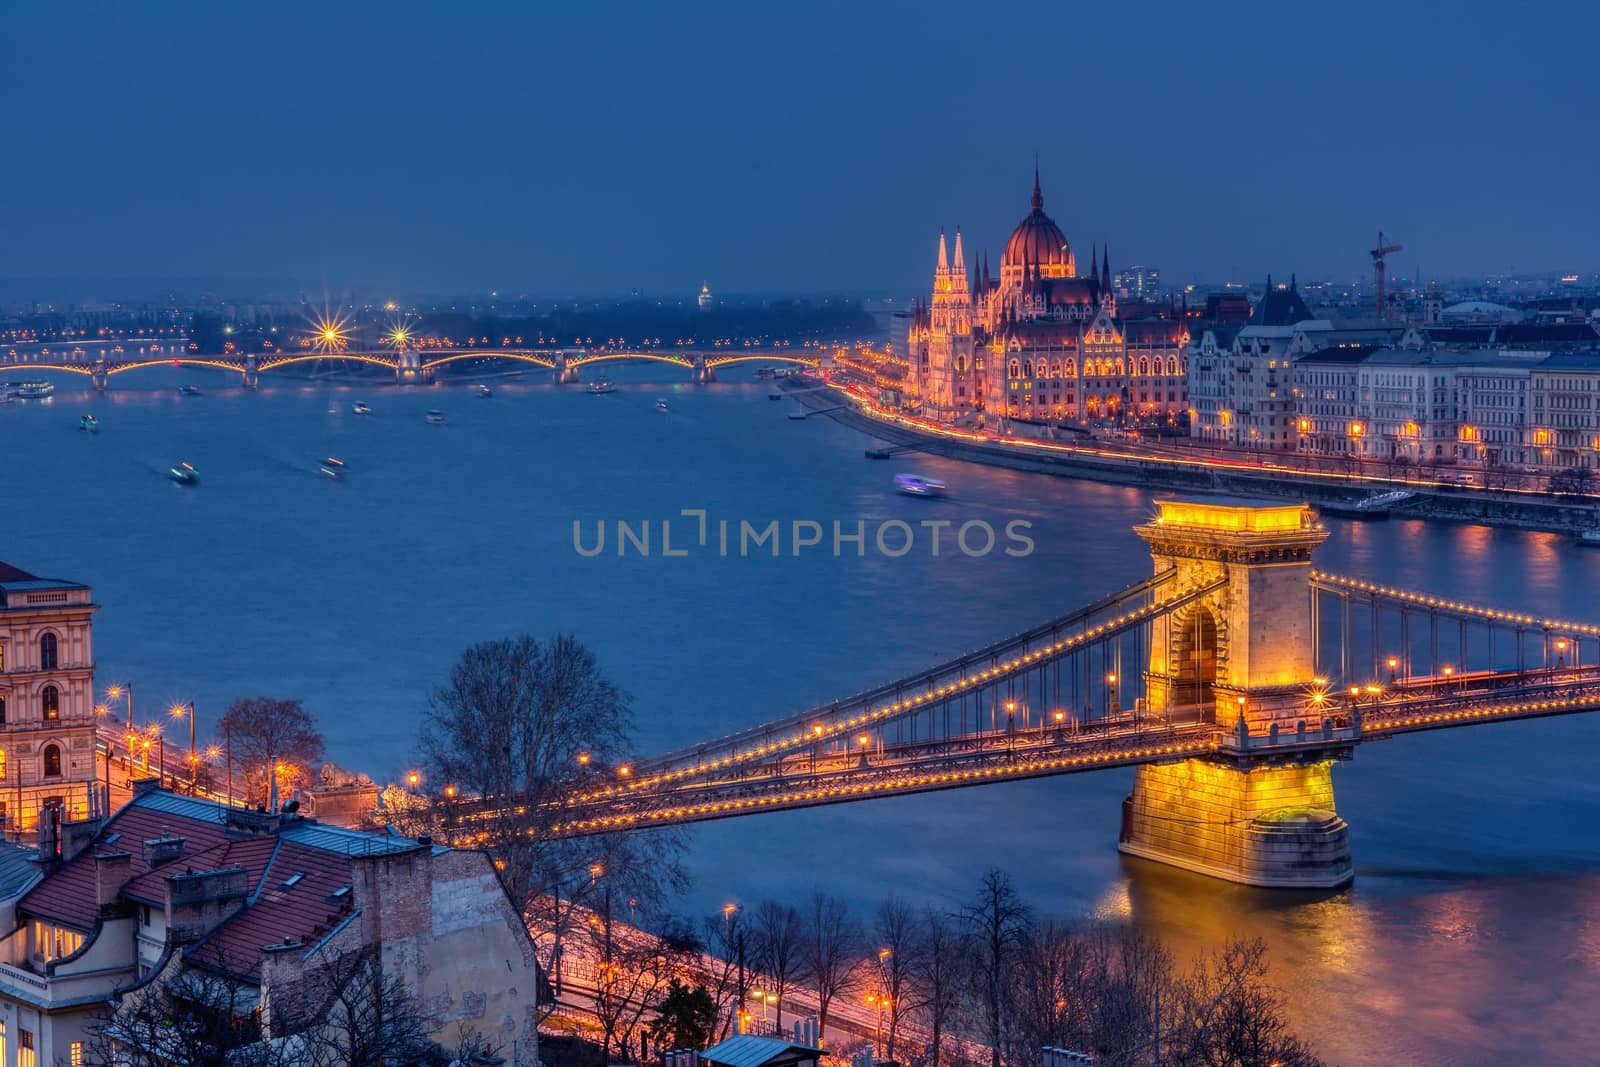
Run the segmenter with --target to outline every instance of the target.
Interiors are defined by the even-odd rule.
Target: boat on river
[[[79,429],[84,432],[95,433],[98,431],[98,420],[91,414],[85,414],[80,418]]]
[[[178,387],[178,395],[188,397],[200,396],[201,392],[198,388],[190,384],[183,384]]]
[[[917,475],[901,473],[895,476],[895,488],[902,494],[926,498],[935,498],[947,495],[948,486],[942,481]]]
[[[1321,504],[1316,507],[1323,513],[1358,519],[1387,519],[1394,509],[1414,499],[1416,494],[1408,491],[1396,490],[1369,495],[1355,500],[1335,501]]]
[[[667,400],[663,399],[659,399],[655,402],[655,406],[658,411],[665,412],[669,410],[669,406]]]
[[[488,385],[482,384],[478,384],[476,388],[477,395],[483,398],[490,398],[493,394],[492,390]]]
[[[178,484],[190,486],[197,486],[199,479],[198,470],[188,462],[181,462],[170,469],[169,476]]]
[[[1579,532],[1575,540],[1580,546],[1587,547],[1600,548],[1600,528],[1593,528]]]
[[[54,383],[47,381],[22,381],[15,386],[15,396],[19,399],[25,400],[34,399],[43,399],[52,395],[54,391]]]
[[[353,414],[360,415],[371,415],[371,409],[369,405],[364,402],[355,402],[352,407]]]
[[[431,425],[442,425],[446,422],[446,418],[443,412],[437,409],[429,409],[425,414],[425,421]]]
[[[588,390],[591,395],[601,395],[613,392],[615,387],[613,382],[608,378],[603,377],[589,384]]]
[[[345,463],[336,457],[330,457],[323,458],[318,469],[321,475],[336,480],[342,478],[345,471]]]

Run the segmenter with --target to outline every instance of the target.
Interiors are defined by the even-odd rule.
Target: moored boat
[[[1592,528],[1580,532],[1575,539],[1580,546],[1589,547],[1600,548],[1600,528]]]
[[[1325,513],[1353,518],[1370,519],[1387,519],[1394,509],[1415,498],[1415,493],[1401,490],[1395,490],[1370,495],[1359,499],[1328,502],[1318,505],[1318,510]]]
[[[16,385],[16,396],[20,399],[43,399],[52,395],[54,391],[54,384],[47,381],[24,381]]]

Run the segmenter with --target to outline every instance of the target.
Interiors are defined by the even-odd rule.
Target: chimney
[[[132,855],[124,850],[112,852],[97,852],[94,856],[94,865],[97,893],[97,906],[102,909],[114,905],[119,901],[121,888],[126,884],[131,868]]]

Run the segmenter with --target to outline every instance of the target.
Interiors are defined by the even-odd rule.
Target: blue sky
[[[1455,4],[764,3],[401,3],[34,5],[10,8],[0,58],[7,150],[0,171],[0,278],[288,279],[311,288],[440,292],[681,293],[706,280],[719,290],[871,290],[926,284],[940,226],[962,225],[970,248],[998,249],[1025,208],[1036,151],[1048,207],[1085,262],[1092,242],[1110,241],[1115,263],[1155,262],[1175,281],[1284,275],[1358,277],[1378,228],[1407,247],[1392,266],[1433,276],[1599,267],[1600,87],[1589,52],[1600,28],[1595,4],[1550,2],[1526,17],[1507,5]]]

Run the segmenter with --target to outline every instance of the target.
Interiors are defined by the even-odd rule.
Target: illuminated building
[[[708,283],[703,283],[697,299],[698,307],[703,311],[710,310],[714,305],[714,298],[709,288]]]
[[[41,812],[49,816],[50,830],[103,813],[98,781],[91,617],[97,609],[88,587],[76,582],[40,578],[0,562],[0,816],[8,839],[31,838],[39,832]]]
[[[1047,215],[1036,169],[1029,213],[1016,225],[1003,250],[997,276],[991,274],[986,256],[969,271],[961,232],[956,231],[952,258],[944,234],[940,235],[931,301],[917,309],[908,332],[908,400],[926,415],[953,423],[979,416],[995,422],[1117,421],[1173,418],[1187,409],[1183,352],[1189,328],[1170,305],[1157,317],[1122,318],[1112,288],[1109,257],[1093,250],[1087,274],[1079,275],[1076,256],[1060,227]]]

